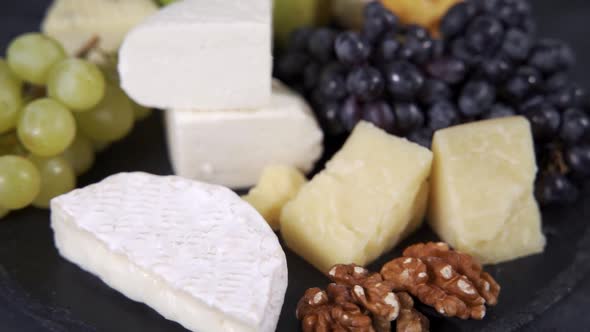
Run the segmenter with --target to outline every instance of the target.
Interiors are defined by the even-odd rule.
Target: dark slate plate
[[[185,330],[177,324],[165,320],[147,306],[133,302],[109,288],[98,279],[60,258],[54,248],[48,222],[48,211],[27,209],[12,214],[0,224],[0,331],[51,331],[55,332],[102,331],[115,331],[172,332]],[[575,207],[544,211],[545,230],[548,240],[546,253],[491,267],[490,271],[503,286],[500,304],[490,310],[485,320],[480,322],[468,322],[431,317],[432,331],[514,331],[534,321],[565,296],[590,272],[590,230],[587,226],[590,215],[590,190],[585,189],[583,198]],[[81,179],[81,185],[97,182],[111,173],[140,170],[158,174],[171,174],[171,168],[167,156],[160,114],[156,114],[149,119],[139,124],[130,137],[101,154],[92,172]],[[590,66],[590,41],[577,29],[586,27],[590,5],[583,0],[571,0],[566,3],[544,0],[535,2],[542,34],[568,40],[575,46],[581,63],[575,74],[580,82],[590,87],[590,79],[584,76]],[[296,302],[307,287],[324,286],[328,281],[307,263],[287,250],[289,269],[289,288],[277,331],[298,331],[298,324],[294,316]],[[21,0],[0,4],[0,45],[5,46],[8,40],[18,33],[36,30],[48,0]],[[436,238],[426,226],[402,245]],[[398,255],[398,250],[384,256],[373,268]]]

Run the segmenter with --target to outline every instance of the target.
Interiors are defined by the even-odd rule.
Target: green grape
[[[76,174],[76,175],[80,175],[88,171],[92,166],[95,160],[95,156],[94,147],[91,141],[82,135],[78,134],[76,138],[72,144],[67,148],[63,155],[63,156],[72,166]]]
[[[76,179],[74,169],[65,158],[61,157],[42,158],[44,157],[31,156],[30,159],[40,172],[41,184],[41,190],[35,198],[32,204],[36,207],[43,208],[48,208],[51,199],[58,196],[66,193],[74,189],[76,185]]]
[[[21,209],[31,204],[40,191],[41,185],[41,177],[39,171],[32,162],[22,157],[9,155],[0,157],[0,206],[4,209]]]
[[[92,144],[95,152],[98,153],[105,151],[106,149],[110,147],[111,143],[111,142],[92,141]]]
[[[17,77],[14,74],[8,65],[6,61],[2,58],[0,58],[0,82],[2,82],[6,80],[9,80],[13,82],[21,89],[23,84],[21,80]]]
[[[162,6],[166,6],[171,4],[177,1],[178,0],[158,0],[159,4]]]
[[[104,96],[105,92],[105,78],[97,66],[89,62],[79,59],[72,58],[64,60],[58,63],[51,69],[47,83],[48,95],[55,99],[74,111],[86,111],[96,106]]]
[[[43,98],[32,102],[25,107],[22,112],[18,121],[17,132],[19,138],[24,146],[35,155],[46,157],[54,156],[60,154],[73,142],[76,132],[76,125],[75,120],[71,112],[58,102],[48,98]]]
[[[89,111],[75,114],[79,129],[83,134],[93,141],[106,142],[112,142],[120,139],[124,137],[131,131],[134,121],[134,113],[130,101],[124,93],[119,87],[111,85],[107,85],[105,96],[101,102],[96,107]]]
[[[0,133],[4,133],[15,128],[17,121],[19,112],[22,106],[23,100],[22,92],[20,87],[15,80],[0,78]]]
[[[49,72],[52,66],[67,57],[62,46],[55,40],[49,37],[39,33],[28,33],[18,37],[11,42],[7,50],[7,58],[8,64],[13,73],[23,80],[33,84],[42,85],[46,84]]]
[[[131,100],[130,101],[131,103],[133,108],[135,120],[140,121],[147,118],[148,117],[152,114],[152,109],[142,106],[138,104]]]

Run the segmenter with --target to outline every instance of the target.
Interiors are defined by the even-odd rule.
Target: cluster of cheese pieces
[[[138,25],[127,35],[119,52],[119,69],[122,87],[132,99],[144,106],[165,109],[169,151],[175,174],[185,177],[235,188],[244,188],[255,184],[265,166],[272,164],[286,164],[308,172],[321,155],[323,135],[308,105],[300,96],[279,83],[272,81],[271,0],[227,0],[221,1],[199,0],[185,0],[168,6]]]
[[[543,251],[546,242],[541,230],[541,217],[533,193],[536,166],[532,137],[528,121],[520,117],[478,122],[442,130],[435,134],[432,152],[406,140],[390,135],[368,123],[361,122],[355,129],[342,149],[327,164],[326,168],[305,185],[292,171],[272,167],[245,199],[260,211],[274,228],[280,230],[287,245],[325,274],[332,265],[355,263],[363,266],[370,263],[419,227],[427,212],[430,225],[440,237],[458,250],[473,255],[483,264],[503,262]]]

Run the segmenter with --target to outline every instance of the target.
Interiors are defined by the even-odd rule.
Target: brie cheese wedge
[[[255,185],[267,166],[277,164],[295,167],[304,172],[310,171],[323,152],[323,134],[310,108],[303,99],[280,83],[275,82],[270,106],[256,110],[215,111],[189,110],[169,110],[165,112],[169,154],[176,174],[184,177],[235,188],[243,188]]]
[[[230,109],[251,109],[268,105],[270,99],[272,58],[271,41],[271,0],[188,0],[173,3],[147,19],[128,34],[119,52],[119,71],[123,88],[131,98],[143,106],[160,108],[225,110]]]
[[[55,244],[62,256],[101,278],[104,282],[133,300],[146,303],[168,319],[175,321],[192,331],[207,332],[275,331],[287,287],[287,268],[285,255],[276,236],[262,217],[249,205],[228,189],[218,186],[200,183],[174,176],[157,176],[144,173],[121,173],[107,178],[101,182],[55,198],[51,203],[51,225],[55,234]]]

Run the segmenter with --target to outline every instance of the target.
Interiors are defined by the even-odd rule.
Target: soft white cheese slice
[[[107,284],[133,300],[146,303],[168,319],[176,321],[191,331],[210,332],[275,331],[287,286],[287,268],[285,256],[276,236],[262,217],[249,205],[228,189],[218,186],[204,184],[173,176],[157,176],[144,173],[122,173],[107,178],[101,182],[55,198],[51,203],[51,225],[55,233],[55,243],[61,255],[88,271],[97,275]]]
[[[139,25],[128,34],[119,52],[119,69],[122,87],[132,99],[144,106],[161,108],[188,109],[247,109],[265,106],[269,103],[271,90],[271,0],[185,0],[168,6]]]
[[[113,52],[117,51],[128,31],[147,17],[157,12],[158,8],[154,0],[54,0],[46,15],[42,24],[42,31],[61,42],[68,53],[72,55],[81,49],[92,37],[96,36],[100,38],[99,46],[102,51]]]
[[[177,175],[189,178],[236,188],[248,187],[256,184],[266,166],[277,164],[292,166],[306,172],[311,170],[323,151],[323,135],[309,107],[303,99],[280,83],[275,82],[270,106],[256,110],[214,111],[194,111],[172,110],[166,111],[166,125],[169,151],[173,167]]]

